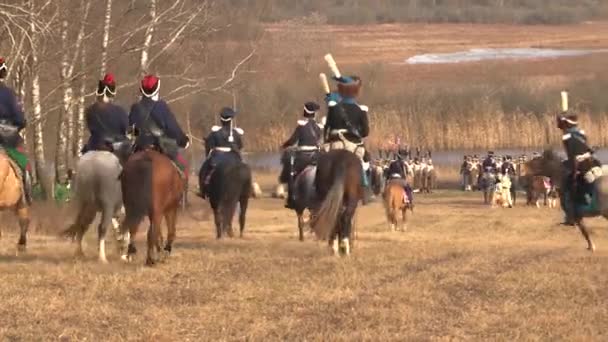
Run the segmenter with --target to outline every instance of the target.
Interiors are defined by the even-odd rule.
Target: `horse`
[[[480,179],[480,189],[482,190],[484,199],[484,204],[491,204],[492,194],[495,189],[496,182],[496,178],[495,173],[486,171],[482,175]]]
[[[406,231],[407,227],[407,210],[410,209],[413,213],[413,208],[410,204],[411,199],[408,198],[403,184],[406,180],[399,178],[389,180],[384,190],[383,198],[386,215],[389,223],[389,228],[392,232],[396,230]],[[397,214],[400,210],[402,218],[400,229],[397,229],[397,222],[398,224]]]
[[[299,240],[304,242],[304,228],[305,226],[304,213],[307,209],[311,213],[313,212],[316,205],[315,197],[316,199],[315,186],[315,177],[317,169],[316,165],[310,165],[297,175],[294,181],[293,187],[294,195],[294,210],[297,214],[298,222]]]
[[[217,239],[221,239],[225,233],[230,237],[233,237],[232,221],[238,204],[240,209],[239,214],[240,237],[243,237],[246,220],[246,215],[249,199],[252,193],[252,175],[249,166],[240,160],[227,158],[222,162],[218,163],[215,167],[210,176],[209,183],[206,187],[210,205],[213,211]],[[204,181],[199,173],[199,186],[202,186]]]
[[[164,249],[164,256],[168,257],[171,253],[176,234],[177,215],[185,187],[186,180],[180,173],[177,167],[168,157],[154,149],[145,149],[132,155],[127,161],[120,176],[121,186],[125,211],[125,218],[120,227],[120,232],[123,236],[122,259],[128,262],[136,252],[134,241],[141,221],[147,216],[150,221],[147,237],[147,252],[146,265],[153,265],[160,260],[161,246],[163,241],[161,226],[164,217],[168,230],[166,243]]]
[[[537,208],[540,208],[540,198],[543,197],[545,207],[548,203],[548,195],[551,190],[552,186],[551,181],[549,177],[541,176],[532,176],[530,180],[530,184],[528,188],[530,201],[535,204]]]
[[[28,206],[26,201],[21,178],[24,176],[18,165],[10,159],[5,151],[0,151],[0,210],[10,210],[14,211],[18,219],[18,223],[20,228],[20,234],[17,245],[17,252],[25,252],[27,243],[27,234],[30,222],[30,216]],[[2,235],[0,229],[0,237]]]
[[[385,186],[385,168],[379,163],[377,162],[372,165],[370,169],[371,177],[370,176],[371,182],[371,188],[374,195],[377,196],[381,194]]]
[[[341,253],[346,256],[350,255],[353,234],[352,223],[359,201],[363,200],[364,192],[362,184],[363,173],[359,158],[353,153],[346,150],[332,150],[325,153],[321,153],[318,160],[315,181],[315,186],[317,198],[321,203],[319,208],[315,210],[312,221],[312,228],[319,238],[328,239],[329,245],[335,256]]]
[[[587,227],[584,223],[584,218],[601,216],[608,219],[608,167],[603,165],[602,170],[603,174],[595,179],[594,184],[596,191],[594,195],[594,200],[598,202],[592,210],[577,208],[574,212],[574,222],[580,231],[587,243],[587,250],[594,252],[596,247],[591,238]],[[541,157],[528,162],[528,167],[532,170],[534,174],[549,177],[557,192],[561,192],[566,190],[560,188],[565,174],[565,170],[562,163],[552,150],[546,150]]]
[[[73,204],[74,202],[78,213],[74,221],[62,234],[67,237],[76,238],[77,242],[76,256],[83,257],[82,241],[84,235],[95,218],[98,212],[101,212],[101,220],[97,228],[99,261],[103,263],[107,263],[105,248],[105,239],[108,228],[111,224],[116,232],[116,237],[120,241],[122,237],[118,232],[116,217],[122,205],[122,194],[119,176],[122,171],[122,165],[126,160],[131,149],[131,145],[126,143],[117,146],[114,153],[107,151],[91,151],[83,155],[77,163],[75,177],[73,181],[74,186],[72,190],[74,195]]]

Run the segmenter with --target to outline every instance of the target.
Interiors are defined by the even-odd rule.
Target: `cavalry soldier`
[[[242,137],[244,133],[242,129],[235,126],[233,122],[237,113],[231,108],[225,107],[219,113],[221,126],[213,126],[210,133],[205,140],[206,155],[207,157],[200,170],[199,176],[201,187],[199,196],[206,199],[206,188],[209,184],[210,177],[214,169],[219,163],[231,158],[241,160],[241,151],[243,147],[243,141]]]
[[[159,95],[160,87],[160,80],[155,76],[149,75],[144,77],[141,82],[140,89],[142,96],[141,100],[132,106],[129,116],[129,124],[136,138],[135,143],[134,150],[139,151],[151,148],[159,151],[169,157],[183,173],[183,176],[187,178],[187,164],[184,158],[179,154],[179,148],[187,148],[189,145],[189,139],[184,133],[167,103],[161,99]]]
[[[8,68],[4,59],[0,57],[0,144],[9,158],[10,158],[18,165],[22,172],[23,189],[25,204],[31,204],[31,166],[25,153],[23,143],[23,139],[20,134],[22,130],[26,127],[26,122],[20,100],[18,100],[13,90],[6,85],[4,81],[8,73]]]
[[[125,110],[121,107],[112,103],[116,94],[116,83],[112,74],[106,74],[104,79],[99,81],[96,92],[97,102],[87,108],[85,115],[87,127],[90,133],[90,137],[88,141],[81,150],[82,154],[94,150],[113,151],[113,147],[115,143],[123,142],[128,140],[126,135],[129,127],[129,117]]]
[[[413,193],[412,189],[410,185],[407,181],[407,166],[401,154],[397,152],[396,159],[390,163],[386,172],[386,177],[387,181],[394,180],[396,179],[401,180],[401,184],[403,187],[407,195],[407,197],[412,208],[413,208]]]
[[[344,149],[356,154],[362,162],[365,154],[365,149],[363,145],[363,139],[368,136],[369,132],[368,113],[368,107],[358,104],[356,100],[360,92],[362,86],[362,82],[360,78],[356,76],[343,76],[334,78],[338,83],[338,93],[333,93],[327,94],[326,100],[328,107],[327,123],[324,128],[324,136],[326,144],[325,148],[330,150],[337,149]],[[369,181],[364,171],[363,173],[363,185],[369,193]]]
[[[298,120],[298,125],[289,139],[282,144],[282,149],[287,149],[295,147],[295,157],[292,150],[285,153],[289,158],[284,158],[283,167],[280,178],[280,183],[288,183],[288,194],[286,208],[293,209],[295,200],[294,195],[293,183],[297,175],[301,172],[309,165],[315,163],[322,137],[322,129],[315,119],[315,114],[319,111],[320,107],[316,102],[308,102],[304,105],[303,120]],[[293,155],[293,164],[290,162]]]
[[[577,115],[564,111],[557,118],[557,127],[563,131],[563,143],[567,157],[565,164],[566,175],[563,187],[565,190],[562,199],[562,208],[565,212],[566,216],[565,221],[562,225],[574,225],[575,211],[578,205],[587,205],[591,204],[591,198],[594,186],[593,182],[601,175],[601,164],[593,155],[593,149],[589,146],[585,132],[578,127]]]

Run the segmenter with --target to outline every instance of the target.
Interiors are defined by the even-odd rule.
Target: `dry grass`
[[[420,197],[407,233],[388,233],[381,206],[376,204],[360,209],[357,220],[359,239],[354,256],[349,259],[331,258],[323,243],[297,241],[294,214],[282,209],[281,201],[266,199],[253,201],[246,239],[214,241],[210,221],[196,222],[199,212],[182,215],[174,254],[168,262],[155,268],[143,267],[141,258],[133,265],[123,265],[110,245],[110,265],[101,265],[96,262],[95,233],[88,233],[85,261],[72,259],[73,246],[48,235],[32,233],[29,254],[14,257],[14,234],[6,234],[0,241],[0,340],[158,340],[403,340],[452,339],[477,340],[606,340],[608,289],[608,231],[601,229],[596,237],[599,250],[594,256],[585,251],[583,240],[575,230],[554,226],[561,219],[558,211],[520,207],[510,210],[491,210],[480,205],[480,195],[443,192],[427,197]],[[596,220],[592,226],[606,226],[605,222]],[[200,210],[201,202],[192,205]]]

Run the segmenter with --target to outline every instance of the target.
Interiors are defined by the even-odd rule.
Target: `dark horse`
[[[312,222],[312,227],[319,238],[328,239],[330,246],[335,256],[340,252],[344,255],[349,255],[353,236],[352,223],[359,201],[363,199],[364,191],[361,183],[362,177],[362,169],[360,159],[354,154],[345,150],[334,150],[319,156],[315,181],[317,197],[321,204],[315,211]]]
[[[121,177],[121,186],[125,211],[125,219],[121,226],[120,231],[123,235],[130,234],[130,239],[125,235],[122,256],[123,260],[129,260],[136,252],[134,241],[139,226],[144,217],[148,217],[151,223],[147,237],[147,254],[146,265],[152,265],[158,261],[157,253],[161,252],[162,239],[161,225],[164,216],[168,230],[166,243],[164,250],[167,256],[171,253],[172,247],[176,234],[176,224],[178,211],[185,187],[185,180],[180,174],[177,168],[168,157],[152,149],[134,153],[125,164]]]
[[[249,199],[252,189],[252,178],[251,171],[248,165],[236,158],[227,158],[216,166],[210,177],[208,186],[206,187],[210,204],[213,210],[217,236],[218,240],[225,234],[233,238],[232,221],[238,204],[240,208],[239,215],[240,237],[243,237],[246,220],[246,213]],[[199,186],[204,181],[199,174]]]
[[[608,178],[604,175],[595,180],[597,206],[595,210],[588,210],[577,208],[574,212],[574,220],[575,224],[580,230],[588,245],[588,250],[595,251],[595,246],[591,239],[589,232],[583,221],[584,217],[593,217],[602,216],[608,219]],[[533,175],[549,177],[552,183],[556,185],[558,191],[561,195],[564,190],[562,187],[562,181],[565,176],[565,170],[563,164],[555,153],[550,150],[548,150],[543,153],[542,157],[534,159],[527,163],[528,170],[530,170]],[[568,196],[561,196],[562,200]]]

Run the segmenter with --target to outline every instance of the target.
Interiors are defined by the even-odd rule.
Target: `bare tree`
[[[106,0],[106,6],[104,19],[103,34],[101,49],[101,61],[100,74],[102,78],[105,74],[107,69],[108,51],[108,47],[110,38],[110,33],[112,13],[112,0]]]

